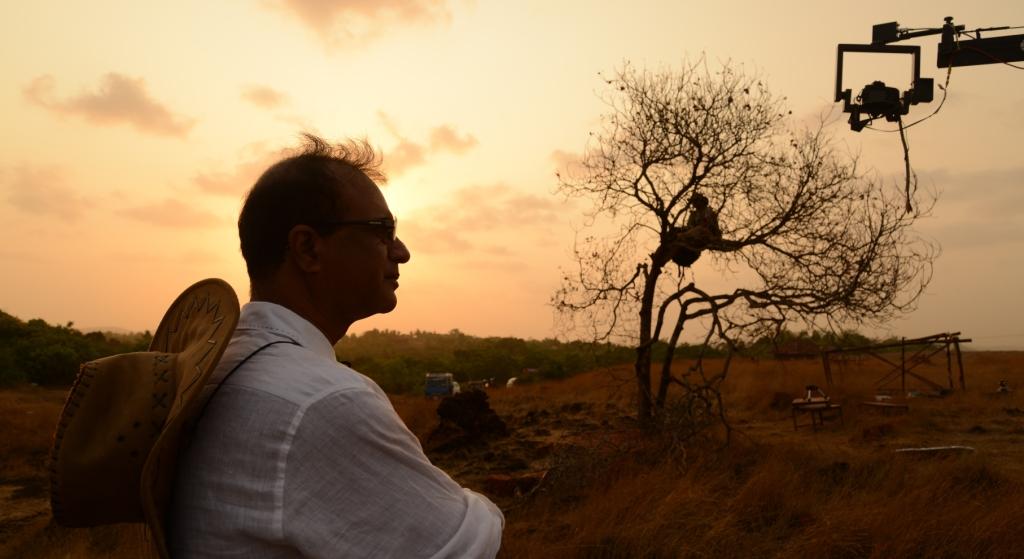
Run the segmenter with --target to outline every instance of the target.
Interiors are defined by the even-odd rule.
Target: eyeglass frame
[[[329,220],[316,223],[318,227],[330,227],[335,228],[355,225],[368,226],[385,230],[385,233],[390,228],[390,235],[386,242],[393,243],[397,240],[397,217],[391,217],[389,218],[379,218],[360,220]]]

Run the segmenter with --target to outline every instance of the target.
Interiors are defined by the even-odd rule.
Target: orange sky
[[[603,110],[599,72],[610,72],[624,61],[652,68],[678,66],[684,56],[733,61],[764,76],[773,91],[786,96],[796,118],[811,118],[832,104],[836,43],[869,43],[873,24],[894,20],[907,27],[935,27],[949,14],[969,28],[1024,24],[1024,3],[1008,0],[972,7],[960,2],[732,2],[723,7],[691,2],[550,2],[238,0],[219,2],[7,2],[0,6],[0,215],[1,309],[16,316],[89,327],[154,328],[165,307],[182,288],[203,277],[223,277],[246,299],[248,287],[234,225],[242,195],[261,170],[304,129],[332,138],[365,136],[383,150],[391,181],[384,191],[400,221],[400,234],[412,250],[394,313],[360,322],[353,331],[377,327],[540,338],[556,335],[548,299],[555,290],[584,206],[554,194],[557,163],[582,151]],[[953,69],[947,101],[938,116],[910,130],[911,160],[922,184],[941,191],[939,205],[920,229],[944,247],[932,283],[915,314],[880,333],[914,336],[957,330],[975,339],[974,348],[1024,348],[1024,300],[1017,291],[1024,281],[1024,165],[1019,154],[1024,118],[1024,72],[1000,65]],[[840,124],[834,132],[867,165],[899,178],[904,163],[896,134],[855,133]],[[853,80],[890,79],[904,72],[900,62],[852,62]],[[904,42],[923,46],[922,73],[941,83],[945,72],[934,67],[936,36]],[[696,271],[712,284],[723,274],[702,261]],[[910,118],[932,112],[935,104],[915,106]]]

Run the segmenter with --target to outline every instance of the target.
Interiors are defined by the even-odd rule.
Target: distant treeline
[[[152,337],[149,332],[123,335],[97,332],[83,333],[73,327],[73,323],[52,326],[40,319],[33,319],[25,322],[0,310],[0,386],[28,382],[44,385],[60,385],[72,383],[81,363],[112,354],[147,350]]]
[[[822,350],[840,347],[861,347],[881,343],[882,341],[865,336],[856,331],[848,330],[841,332],[795,332],[788,330],[783,330],[777,334],[762,337],[739,348],[741,353],[757,357],[780,356],[795,356],[817,354]]]
[[[393,393],[413,393],[423,390],[425,373],[451,373],[458,382],[492,379],[503,385],[511,376],[525,382],[542,379],[558,379],[601,367],[633,362],[635,349],[617,345],[581,342],[561,342],[553,339],[529,340],[507,337],[475,337],[453,330],[445,334],[419,331],[408,333],[373,330],[357,335],[347,335],[335,346],[339,360],[350,362],[355,369],[371,377],[386,391]]]
[[[446,334],[416,331],[412,333],[372,330],[360,335],[348,335],[336,345],[338,360],[350,362],[355,369],[371,377],[387,391],[393,393],[413,393],[423,391],[425,373],[451,373],[458,382],[489,379],[504,384],[508,378],[515,377],[524,382],[542,379],[558,379],[606,366],[632,363],[636,355],[635,348],[618,345],[583,342],[561,342],[553,339],[531,340],[503,337],[475,337],[453,330]],[[762,337],[738,348],[742,355],[753,357],[798,357],[819,356],[822,349],[868,345],[879,342],[854,331],[832,332],[795,332],[784,330],[777,335]],[[679,360],[696,358],[702,351],[699,345],[680,344],[672,355]],[[725,346],[714,346],[702,350],[705,357],[721,357],[727,352]],[[660,342],[654,345],[653,359],[658,364],[665,354],[667,344]]]
[[[807,331],[795,332],[785,329],[775,335],[767,335],[759,338],[739,348],[742,354],[754,357],[803,357],[818,356],[822,350],[837,348],[846,348],[861,347],[897,341],[893,339],[879,339],[871,338],[853,330],[846,330],[838,332],[828,331]]]
[[[636,350],[626,346],[578,341],[564,342],[552,339],[529,340],[507,337],[476,337],[454,330],[444,334],[419,331],[408,333],[372,330],[361,334],[349,334],[336,345],[337,359],[351,363],[354,368],[374,379],[387,391],[393,393],[421,392],[426,373],[452,373],[458,382],[491,379],[503,384],[513,376],[524,382],[543,379],[558,379],[606,366],[633,363]],[[28,382],[46,385],[66,385],[72,382],[81,363],[112,354],[146,350],[152,338],[151,332],[124,334],[105,332],[82,333],[72,325],[50,325],[40,319],[23,321],[0,310],[0,386]],[[743,354],[758,357],[810,355],[825,348],[862,346],[880,342],[855,332],[799,332],[783,331],[777,336],[766,336],[741,347]],[[700,346],[681,344],[674,353],[676,359],[694,358],[701,352]],[[666,348],[664,342],[655,345],[654,360],[661,360]],[[712,347],[704,351],[707,357],[723,356],[724,348]]]

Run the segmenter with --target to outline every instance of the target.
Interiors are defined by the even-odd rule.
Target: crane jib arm
[[[953,42],[942,41],[938,46],[937,67],[964,66],[1024,61],[1024,34],[1016,35],[964,40]]]

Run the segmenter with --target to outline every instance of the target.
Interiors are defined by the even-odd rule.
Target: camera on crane
[[[852,130],[859,131],[874,119],[883,117],[894,123],[909,112],[910,105],[931,102],[933,98],[933,79],[920,77],[920,46],[895,46],[888,44],[916,37],[941,34],[942,38],[937,51],[937,67],[944,68],[999,63],[1007,64],[1024,59],[1024,34],[981,38],[981,32],[1015,29],[1008,26],[995,27],[966,31],[964,26],[955,24],[952,17],[944,17],[944,24],[939,28],[923,29],[902,29],[896,21],[872,26],[872,44],[838,44],[838,52],[835,96],[835,101],[844,101],[843,111],[851,114],[849,122]],[[843,55],[847,52],[912,54],[913,58],[913,80],[911,89],[901,94],[896,88],[888,87],[880,80],[866,85],[855,100],[851,99],[851,90],[842,88],[843,66]],[[973,32],[973,38],[968,40],[960,38],[961,34],[970,37]]]
[[[911,105],[932,101],[934,84],[932,78],[921,78],[920,73],[920,46],[864,45],[840,44],[838,50],[835,100],[844,102],[843,110],[851,115],[849,121],[852,130],[859,131],[874,119],[883,118],[890,122],[897,122],[903,115],[908,114]],[[912,88],[902,93],[897,88],[887,86],[883,81],[875,81],[863,87],[859,95],[854,100],[851,89],[842,89],[843,65],[843,55],[848,52],[909,54],[913,56]]]

